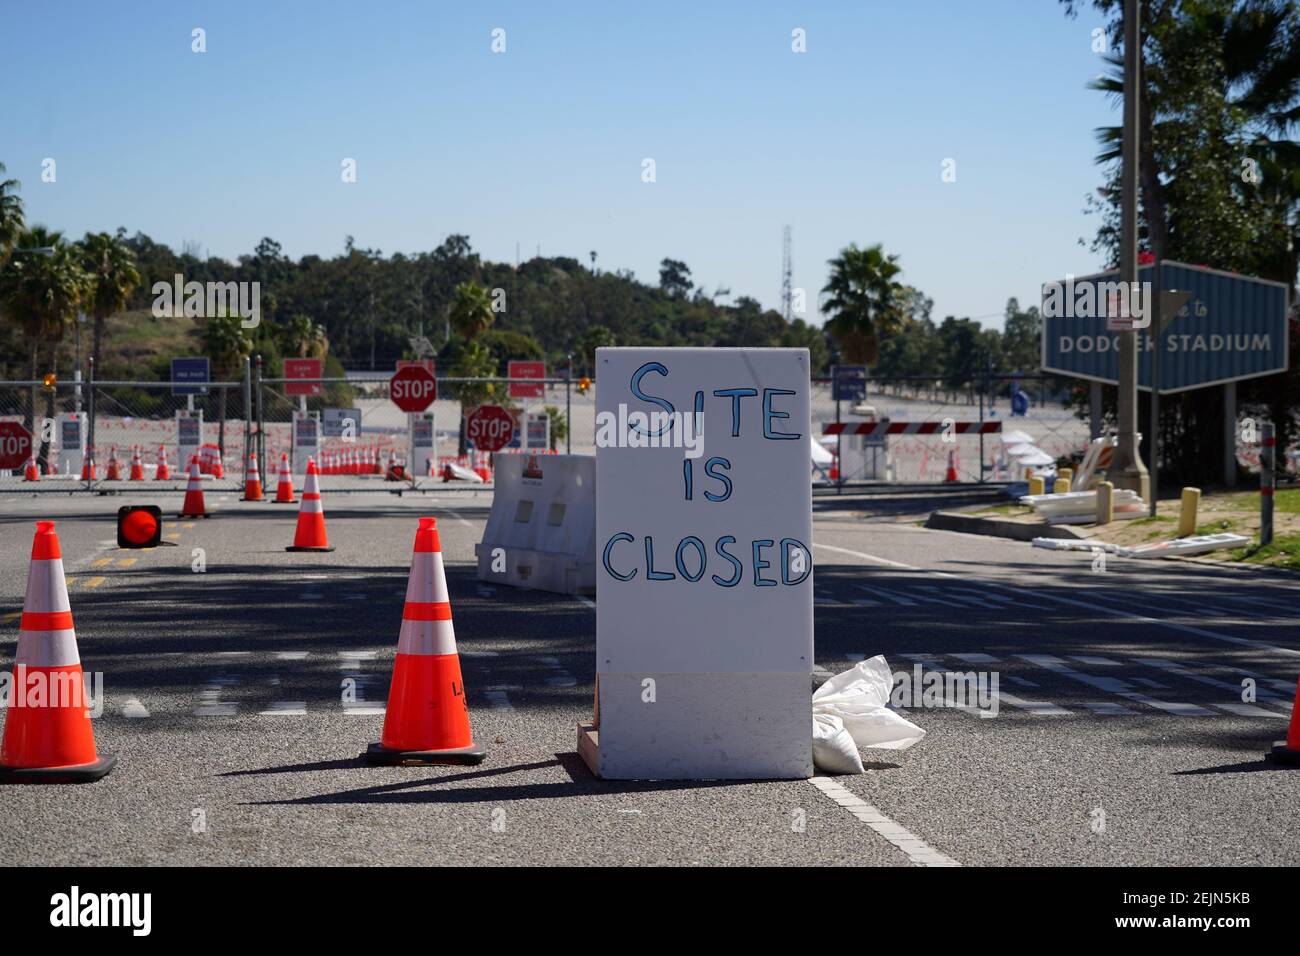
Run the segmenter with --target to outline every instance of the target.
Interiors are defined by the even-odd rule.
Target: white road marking
[[[1240,716],[1253,717],[1266,717],[1286,720],[1290,716],[1245,703],[1219,703],[1213,705],[1220,709]]]
[[[1094,676],[1076,670],[1059,658],[1049,655],[1022,654],[1018,657],[1075,681],[1134,702],[1138,702],[1178,716],[1214,716],[1213,711],[1190,703],[1162,701],[1132,690],[1128,682],[1119,678]]]
[[[964,654],[953,654],[951,656],[968,663],[997,663],[999,659],[985,653],[966,653]]]
[[[868,598],[850,598],[847,603],[854,606],[865,607],[876,607],[880,606],[881,602]]]
[[[279,651],[274,653],[274,657],[279,660],[302,660],[307,658],[310,652],[306,651]]]
[[[852,587],[862,592],[876,595],[901,606],[916,606],[917,602],[909,598],[885,589],[871,587],[859,584],[853,584]]]
[[[1093,656],[1071,655],[1069,659],[1092,666],[1121,666],[1120,662],[1115,661],[1107,658]]]
[[[499,652],[487,650],[457,650],[460,657],[481,658],[495,657],[499,656]]]
[[[1117,703],[1111,702],[1085,702],[1083,706],[1094,713],[1105,716],[1112,715],[1134,715],[1136,712]]]
[[[1043,590],[1035,590],[1017,587],[994,581],[986,581],[985,586],[998,588],[1031,598],[1047,600],[1080,608],[1094,614],[1100,611],[1122,618],[1167,628],[1241,646],[1249,647],[1269,653],[1300,657],[1300,650],[1282,647],[1242,638],[1238,638],[1201,628],[1109,607],[1093,601],[1085,601],[1059,596]],[[903,570],[915,571],[962,582],[966,580],[959,576],[945,572],[925,569],[882,558],[862,552],[814,542],[813,547],[854,556],[870,562]]]
[[[961,866],[958,862],[942,853],[887,817],[878,810],[829,777],[812,777],[808,782],[840,806],[848,811],[905,854],[912,862],[922,866]]]
[[[130,697],[121,702],[120,711],[123,717],[134,719],[145,718],[151,716],[148,710],[137,697]]]
[[[595,601],[588,597],[583,595],[576,595],[576,599],[590,608],[595,609],[597,606]]]
[[[1045,716],[1072,716],[1071,711],[1051,703],[1026,700],[999,690],[997,696],[1000,702],[1029,712]]]
[[[820,665],[814,665],[811,669],[811,676],[823,682],[830,679],[835,675],[824,667]]]
[[[1012,682],[1018,686],[1032,688],[1037,688],[1041,685],[1026,679],[1011,675],[1003,675],[1003,679]]]

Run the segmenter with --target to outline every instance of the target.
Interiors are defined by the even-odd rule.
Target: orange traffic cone
[[[91,782],[105,776],[116,763],[113,754],[97,752],[87,706],[84,682],[57,535],[52,521],[38,521],[36,527],[12,682],[12,691],[0,754],[0,783],[54,784]],[[38,703],[31,700],[41,690]]]
[[[296,531],[293,545],[286,548],[287,551],[329,552],[335,549],[328,544],[322,503],[318,483],[318,470],[313,458],[309,458]]]
[[[139,481],[144,480],[144,473],[143,466],[138,446],[134,447],[129,475],[129,480],[134,481]]]
[[[40,477],[39,470],[34,453],[28,463],[25,469],[25,481],[39,481]]]
[[[156,480],[170,480],[170,470],[166,454],[165,446],[160,446],[159,448],[156,471]]]
[[[1286,739],[1274,743],[1268,756],[1270,760],[1289,765],[1300,765],[1300,682],[1298,682],[1295,701]]]
[[[45,475],[48,477],[58,474],[58,465],[56,457],[51,449],[46,459],[45,470]]]
[[[81,481],[91,481],[96,480],[96,470],[93,455],[87,455],[83,462],[83,467],[81,477]]]
[[[179,514],[180,518],[195,517],[210,517],[206,511],[204,497],[202,489],[202,477],[197,455],[191,459],[188,483],[182,508]]]
[[[282,457],[275,500],[276,503],[295,503],[292,474],[287,454],[282,454]]]
[[[120,469],[120,464],[116,456],[116,448],[112,447],[110,454],[105,479],[110,481],[121,480]]]
[[[245,495],[242,500],[251,501],[259,501],[263,500],[262,488],[259,469],[256,455],[250,454],[248,467],[246,471]]]
[[[478,764],[486,757],[486,751],[473,742],[465,690],[460,668],[436,522],[433,517],[421,517],[419,521],[381,741],[370,746],[364,756],[373,764]]]
[[[955,482],[959,481],[956,465],[955,456],[955,451],[951,450],[948,452],[947,465],[944,482]]]

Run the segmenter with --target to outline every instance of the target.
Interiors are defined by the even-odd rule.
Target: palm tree
[[[902,272],[895,256],[886,256],[880,243],[862,250],[851,243],[838,257],[830,260],[831,274],[822,292],[826,296],[821,307],[831,315],[825,326],[839,344],[844,358],[853,363],[875,364],[878,358],[880,339],[896,333],[901,328],[903,317],[900,301],[903,286],[895,279]]]
[[[324,358],[329,350],[330,342],[325,329],[305,314],[297,313],[291,317],[281,331],[279,336],[285,353],[302,358]]]
[[[200,334],[205,352],[212,361],[212,375],[214,380],[231,379],[239,375],[244,358],[252,352],[253,344],[242,324],[240,315],[223,314],[208,319],[204,322]]]
[[[30,361],[30,376],[33,383],[40,375],[41,350],[44,346],[49,369],[53,370],[56,349],[79,306],[90,293],[91,280],[81,265],[76,250],[64,240],[61,232],[49,230],[41,226],[33,226],[19,233],[17,247],[27,250],[49,250],[14,256],[6,268],[0,271],[0,301],[4,302],[8,314],[21,326]],[[27,424],[30,431],[35,429],[36,385],[29,386]],[[47,393],[46,416],[52,418],[54,414],[54,391]],[[39,457],[44,460],[46,450],[43,442]]]
[[[587,373],[590,374],[594,368],[595,350],[602,347],[611,347],[616,345],[616,339],[612,331],[606,326],[599,324],[593,324],[587,328],[581,343],[582,356]]]
[[[125,310],[131,294],[144,281],[137,267],[134,253],[126,244],[120,231],[117,235],[102,233],[87,233],[80,245],[82,264],[92,280],[92,289],[86,304],[93,319],[93,356],[100,359],[104,329],[108,318]]]
[[[24,227],[24,214],[22,200],[16,193],[21,184],[15,179],[4,179],[5,166],[0,162],[0,270],[3,268]]]
[[[459,284],[455,287],[449,309],[450,323],[460,335],[471,340],[486,331],[493,323],[495,319],[487,289],[478,283],[471,280]]]
[[[496,375],[498,370],[496,361],[491,352],[484,344],[471,338],[459,351],[451,371],[452,377],[465,378],[486,378]],[[458,455],[466,454],[465,431],[465,420],[469,411],[491,399],[496,390],[493,382],[470,382],[456,385],[456,392],[461,404],[461,415],[458,444]]]

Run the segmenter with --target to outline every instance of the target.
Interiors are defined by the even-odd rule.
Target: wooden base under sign
[[[597,727],[591,724],[578,724],[577,729],[577,747],[578,753],[593,775],[599,779],[599,731]]]

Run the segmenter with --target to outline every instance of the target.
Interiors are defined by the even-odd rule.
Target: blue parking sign
[[[172,395],[196,395],[206,393],[206,388],[199,386],[186,386],[181,383],[190,382],[205,382],[210,381],[210,360],[206,357],[190,357],[186,358],[172,358],[171,363],[171,379],[173,384]]]

